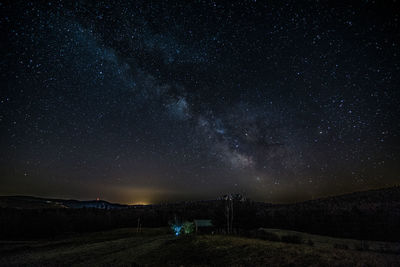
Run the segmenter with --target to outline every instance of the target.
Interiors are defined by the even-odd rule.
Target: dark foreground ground
[[[175,237],[165,229],[146,229],[141,233],[136,233],[136,229],[124,229],[86,234],[52,240],[28,241],[0,241],[0,266],[134,266],[138,265],[163,266],[302,266],[399,266],[400,261],[399,244],[395,243],[371,242],[361,251],[359,245],[361,241],[331,238],[313,235],[301,234],[305,241],[304,244],[294,244],[240,237],[213,235],[201,235],[186,237]],[[288,231],[269,229],[277,234],[284,234]]]

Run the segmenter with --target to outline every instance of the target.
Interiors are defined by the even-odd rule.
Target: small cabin
[[[195,228],[195,232],[198,233],[206,233],[210,234],[214,233],[215,228],[210,219],[203,219],[199,220],[194,220]]]

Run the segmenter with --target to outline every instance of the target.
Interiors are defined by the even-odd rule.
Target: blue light
[[[179,236],[180,232],[182,228],[182,226],[178,225],[173,225],[172,228],[175,233],[176,236]]]

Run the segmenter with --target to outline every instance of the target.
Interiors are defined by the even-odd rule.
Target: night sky
[[[400,28],[399,3],[392,1],[332,1],[239,1],[233,3],[210,1],[111,1],[33,1],[1,1],[0,125],[0,195],[24,195],[84,199],[99,198],[122,203],[156,203],[167,201],[214,199],[226,193],[240,192],[254,200],[277,203],[297,201],[367,189],[385,187],[400,183]]]

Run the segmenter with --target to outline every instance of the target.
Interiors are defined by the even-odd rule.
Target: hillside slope
[[[389,188],[359,192],[314,200],[307,201],[299,203],[282,205],[275,205],[258,209],[258,217],[262,220],[265,227],[285,228],[319,234],[363,239],[400,241],[400,186]]]
[[[117,204],[108,202],[103,200],[81,201],[77,200],[55,199],[47,198],[43,198],[28,196],[0,196],[0,208],[6,208],[29,209],[35,209],[58,208],[92,208],[107,209],[126,208],[128,205]]]
[[[303,244],[291,244],[228,236],[212,236],[204,235],[178,238],[162,229],[146,229],[141,233],[136,233],[136,229],[120,229],[106,232],[88,234],[54,241],[9,242],[5,244],[0,242],[0,252],[3,256],[0,260],[0,266],[20,265],[27,266],[113,266],[130,266],[135,265],[158,266],[261,266],[269,265],[274,266],[394,266],[400,261],[400,256],[395,254],[385,254],[367,251],[360,251],[340,249],[315,247]]]

